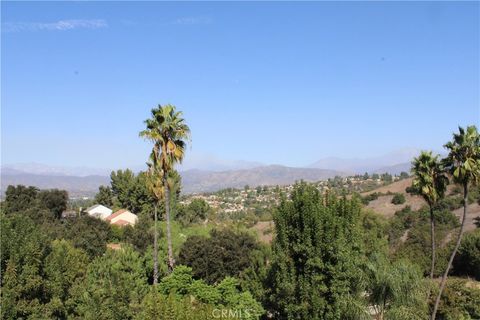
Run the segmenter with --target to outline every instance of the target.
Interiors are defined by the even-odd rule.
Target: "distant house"
[[[61,217],[64,218],[70,218],[75,217],[79,214],[76,213],[78,212],[74,210],[65,210],[64,212],[63,210]]]
[[[125,209],[121,209],[112,214],[105,219],[107,221],[114,225],[120,226],[131,225],[135,225],[138,219],[136,215],[129,211]]]
[[[97,204],[86,209],[85,211],[88,215],[99,218],[103,220],[104,220],[109,216],[112,214],[112,210],[102,205]]]

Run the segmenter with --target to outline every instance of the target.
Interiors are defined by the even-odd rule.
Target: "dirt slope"
[[[479,217],[480,217],[480,205],[477,203],[472,203],[474,204],[470,204],[467,208],[467,214],[465,227],[465,231],[472,231],[478,227],[475,224],[475,219]],[[452,212],[461,219],[463,215],[463,207]]]
[[[395,212],[402,209],[408,205],[411,206],[412,210],[418,210],[427,203],[419,196],[413,196],[405,192],[405,189],[412,184],[412,178],[408,178],[391,184],[386,186],[383,186],[369,192],[364,193],[361,195],[367,195],[376,192],[386,193],[390,192],[395,193],[401,193],[405,195],[406,200],[405,204],[399,205],[395,205],[391,203],[393,196],[380,196],[378,199],[371,201],[367,207],[380,214],[388,218],[392,217]],[[480,206],[477,202],[469,205],[467,210],[466,227],[466,231],[471,231],[476,228],[475,219],[480,216]],[[452,212],[461,219],[463,212],[463,207]],[[447,194],[450,194],[455,186],[453,185],[448,185]]]
[[[384,216],[389,218],[393,216],[395,212],[409,206],[414,210],[418,210],[424,205],[426,205],[425,201],[419,196],[413,196],[408,193],[404,190],[412,184],[412,177],[407,179],[401,180],[393,183],[389,185],[380,187],[376,189],[362,194],[364,196],[375,192],[382,193],[401,193],[405,195],[406,200],[405,204],[397,205],[391,203],[393,195],[389,195],[381,196],[378,199],[371,201],[367,207],[380,214]]]
[[[273,238],[274,225],[274,221],[259,221],[251,228],[254,229],[257,233],[260,241],[264,243],[271,243]]]

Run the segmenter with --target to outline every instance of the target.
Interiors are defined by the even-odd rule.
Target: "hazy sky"
[[[182,110],[192,131],[192,147],[186,156],[213,155],[218,157],[302,166],[326,156],[367,157],[406,147],[441,149],[458,125],[480,124],[480,6],[478,2],[404,2],[400,3],[356,2],[305,2],[301,3],[271,2],[226,3],[92,2],[11,3],[2,2],[1,103],[2,163],[36,162],[54,165],[105,167],[127,166],[142,163],[147,159],[149,145],[137,136],[150,109],[159,103],[172,103]]]

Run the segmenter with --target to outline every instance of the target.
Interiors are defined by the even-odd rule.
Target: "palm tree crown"
[[[145,120],[146,129],[140,132],[140,136],[151,140],[154,144],[153,150],[155,163],[161,167],[165,174],[171,169],[175,163],[181,163],[185,154],[186,142],[190,137],[190,128],[186,125],[181,111],[176,111],[175,106],[167,104],[163,106],[158,105],[158,107],[151,110],[151,118]]]
[[[416,192],[421,195],[430,206],[434,205],[443,197],[448,183],[448,179],[444,172],[439,159],[439,155],[432,155],[432,151],[422,151],[420,155],[412,161],[412,172],[414,176],[413,184],[412,184]]]
[[[468,184],[472,182],[478,182],[480,175],[480,136],[475,125],[468,126],[466,130],[459,126],[459,133],[453,134],[453,140],[444,145],[449,150],[449,154],[444,160],[445,167],[447,168],[452,175],[455,182],[461,184]]]

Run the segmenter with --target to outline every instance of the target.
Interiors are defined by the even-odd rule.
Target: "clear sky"
[[[374,156],[404,147],[440,149],[458,125],[480,124],[480,6],[478,2],[340,2],[249,2],[245,3],[75,2],[25,3],[2,2],[1,91],[2,163],[35,162],[53,165],[105,167],[129,166],[144,163],[148,154],[148,144],[137,137],[151,108],[157,104],[172,103],[182,110],[192,131],[192,147],[186,156],[211,155],[223,158],[302,166],[327,156],[354,157]]]

